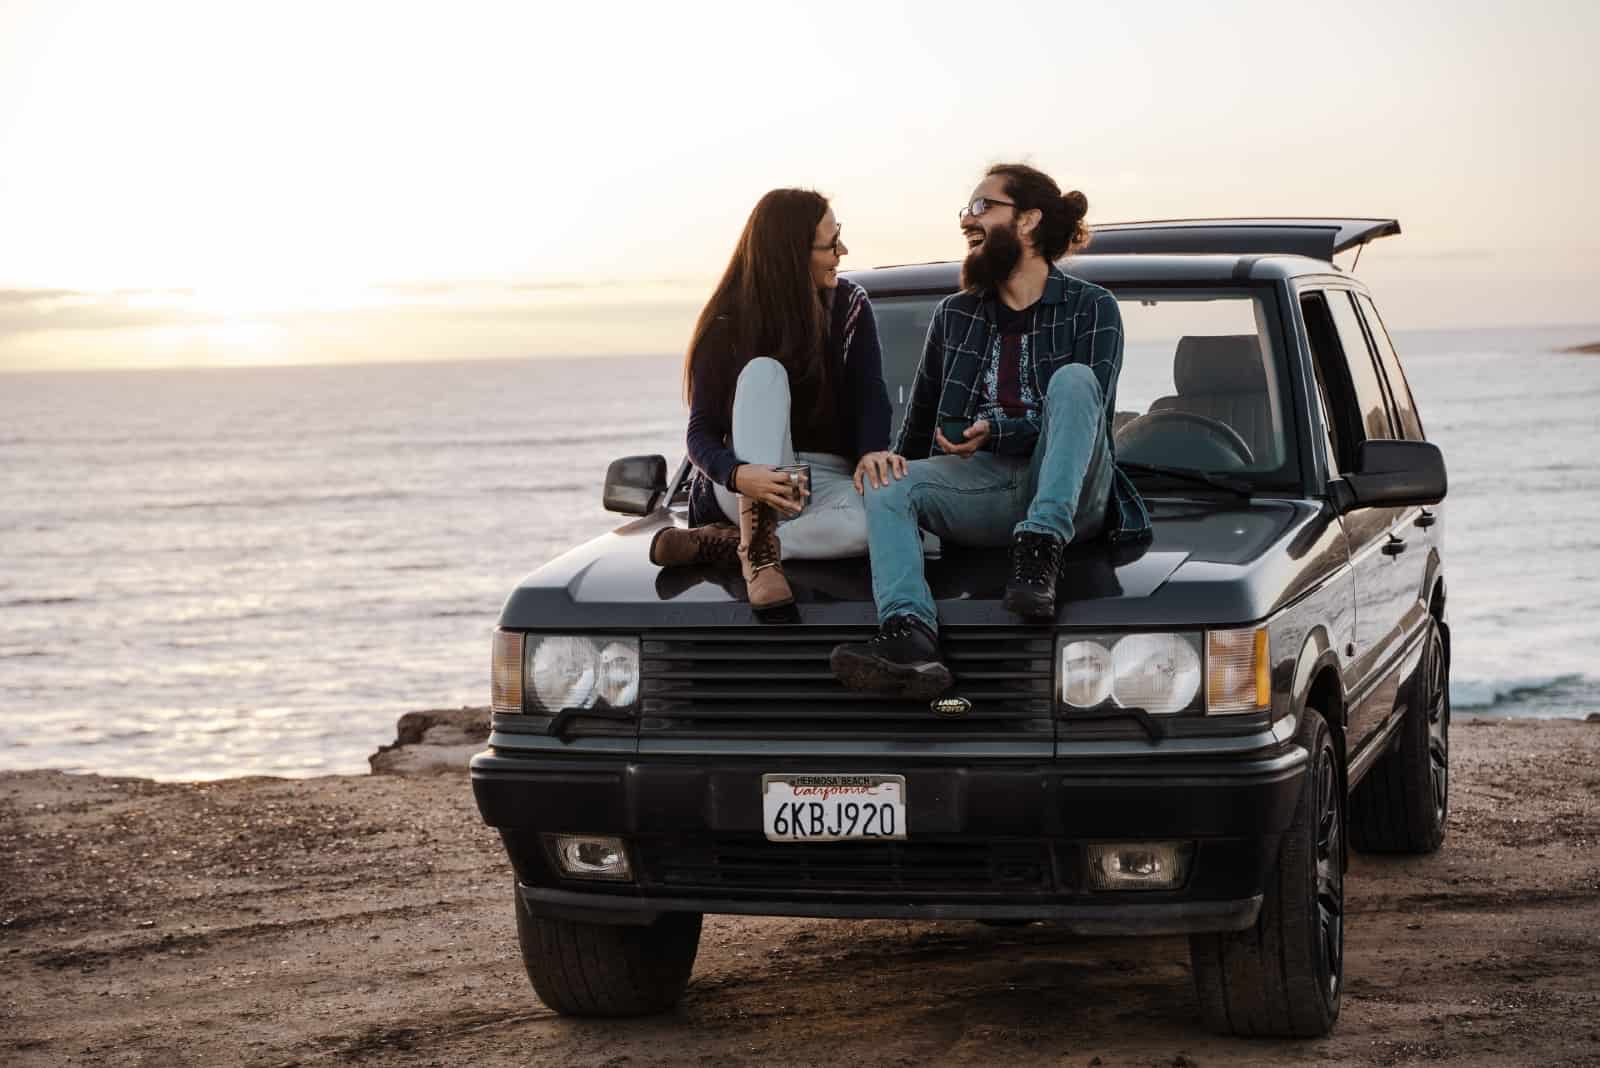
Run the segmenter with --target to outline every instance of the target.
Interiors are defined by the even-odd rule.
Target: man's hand
[[[965,429],[963,443],[958,445],[951,442],[944,436],[941,429],[935,428],[935,442],[948,454],[969,458],[981,448],[990,436],[990,425],[986,419],[979,419]]]
[[[859,460],[853,476],[853,482],[858,494],[864,494],[865,484],[869,482],[876,488],[887,486],[891,472],[896,480],[906,477],[906,461],[904,457],[891,451],[879,451],[863,455]]]
[[[810,489],[803,479],[792,484],[788,474],[766,465],[743,463],[735,470],[734,481],[738,493],[772,505],[785,515],[790,516],[799,514],[802,500],[810,495]]]

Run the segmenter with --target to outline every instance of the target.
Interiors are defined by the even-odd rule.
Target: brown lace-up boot
[[[667,527],[657,532],[650,543],[649,558],[652,563],[664,567],[679,567],[697,565],[732,565],[736,561],[740,535],[738,529],[730,524],[712,524],[693,528]]]
[[[760,618],[776,617],[778,611],[793,605],[793,595],[780,562],[780,544],[777,532],[777,516],[773,507],[741,494],[739,498],[739,541],[737,550],[747,589],[747,597],[754,613]]]

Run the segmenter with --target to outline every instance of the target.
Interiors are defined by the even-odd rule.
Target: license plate
[[[767,840],[789,842],[815,841],[902,840],[907,837],[904,776],[879,774],[853,775],[812,774],[794,775],[765,774],[762,778],[763,829]]]

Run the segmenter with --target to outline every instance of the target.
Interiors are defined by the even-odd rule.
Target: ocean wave
[[[0,600],[0,608],[42,606],[76,603],[82,599],[75,596],[46,596],[44,597],[24,597],[6,600]]]
[[[457,438],[453,439],[421,437],[386,443],[386,448],[397,450],[435,450],[449,448],[501,448],[508,449],[639,441],[658,435],[680,433],[685,424],[681,419],[670,423],[650,424],[630,424],[624,427],[588,432],[558,432],[510,437]]]
[[[1593,694],[1600,702],[1600,680],[1592,680],[1578,672],[1558,675],[1491,679],[1455,678],[1451,680],[1450,693],[1452,708],[1464,710],[1483,710],[1513,704],[1524,704],[1545,698],[1574,697],[1585,691]]]
[[[287,495],[271,497],[202,500],[147,504],[141,507],[141,511],[182,511],[213,508],[269,508],[363,501],[403,500],[413,495],[400,491],[356,491],[346,493]]]
[[[595,489],[600,485],[601,479],[589,482],[574,482],[545,484],[499,485],[480,488],[481,493],[504,495],[508,494],[523,495],[537,493],[580,492]]]

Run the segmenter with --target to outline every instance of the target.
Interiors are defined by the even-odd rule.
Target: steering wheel
[[[1130,460],[1187,467],[1213,467],[1232,470],[1254,464],[1253,452],[1240,434],[1232,426],[1215,419],[1182,409],[1157,409],[1129,421],[1115,436],[1119,456]],[[1204,442],[1198,442],[1185,431],[1199,431]],[[1180,446],[1181,454],[1174,455],[1173,446]]]

